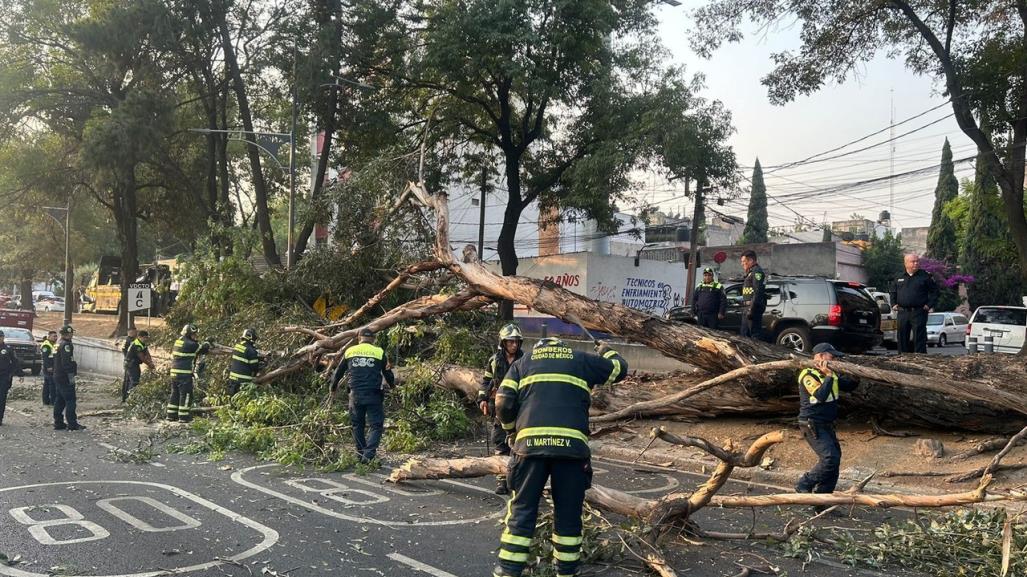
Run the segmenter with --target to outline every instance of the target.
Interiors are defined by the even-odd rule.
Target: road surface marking
[[[427,573],[436,577],[458,577],[455,575],[436,568],[398,553],[391,553],[386,556],[393,560],[408,566],[419,571]]]
[[[321,514],[343,520],[359,523],[379,525],[393,528],[433,526],[445,526],[477,523],[500,517],[502,510],[476,518],[439,521],[390,521],[359,516],[349,515],[325,508],[315,503],[309,502],[258,484],[243,478],[247,472],[270,467],[279,467],[279,465],[271,464],[250,467],[234,472],[231,476],[232,480],[239,484]],[[465,484],[455,482],[451,483],[463,486]]]
[[[144,532],[170,532],[198,528],[202,523],[186,514],[182,513],[163,503],[149,497],[139,496],[127,496],[104,499],[95,504],[100,508],[130,525]],[[135,501],[143,503],[179,521],[182,525],[165,527],[155,527],[131,514],[114,504],[119,501]]]
[[[250,549],[229,557],[221,557],[217,560],[169,570],[177,574],[205,570],[246,559],[266,550],[278,542],[280,536],[277,531],[257,522],[222,507],[199,496],[170,485],[153,482],[118,480],[107,480],[103,481],[72,481],[34,484],[0,488],[0,493],[55,486],[106,485],[130,485],[161,488],[222,515],[261,534],[262,541]],[[49,577],[50,573],[36,573],[22,570],[12,566],[0,564],[0,574],[12,577]],[[168,575],[169,569],[117,575],[70,575],[66,577],[155,577]]]
[[[495,495],[494,490],[489,489],[466,483],[457,480],[449,479],[442,479],[441,482],[484,493],[486,494]]]

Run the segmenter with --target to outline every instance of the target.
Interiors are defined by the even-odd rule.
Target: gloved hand
[[[600,355],[604,355],[608,351],[612,350],[609,346],[605,341],[598,341],[595,346],[595,350],[596,354]]]

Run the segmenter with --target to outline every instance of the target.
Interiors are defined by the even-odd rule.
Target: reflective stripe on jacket
[[[258,353],[251,340],[243,340],[235,345],[233,349],[233,353],[229,369],[229,378],[238,381],[252,381],[256,375],[259,362],[259,357]]]

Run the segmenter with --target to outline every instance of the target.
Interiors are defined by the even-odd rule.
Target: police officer
[[[919,257],[915,254],[906,254],[904,258],[905,273],[896,279],[891,294],[893,310],[897,310],[897,332],[899,353],[906,352],[926,353],[927,341],[926,327],[928,314],[936,305],[939,297],[939,289],[931,274],[919,268]]]
[[[343,358],[333,374],[331,385],[332,396],[336,394],[340,380],[349,371],[349,412],[358,459],[362,464],[374,461],[384,428],[384,391],[382,382],[383,376],[389,387],[395,386],[395,378],[387,361],[384,350],[374,344],[376,334],[368,328],[362,328],[358,334],[359,344],[352,346],[345,351]]]
[[[725,317],[727,300],[722,285],[714,280],[714,272],[712,268],[706,267],[703,272],[703,282],[696,287],[692,304],[692,312],[700,326],[717,329],[720,321]]]
[[[508,324],[501,329],[499,335],[500,340],[498,350],[490,359],[486,367],[483,380],[477,396],[478,405],[483,414],[493,418],[492,440],[495,446],[495,454],[505,456],[510,454],[510,447],[506,442],[506,433],[503,429],[499,420],[495,418],[495,397],[499,386],[512,364],[523,356],[522,344],[523,338],[518,326],[514,324]],[[497,475],[496,494],[505,495],[509,493],[505,475]]]
[[[200,343],[196,341],[197,327],[192,324],[187,324],[181,329],[180,338],[176,340],[173,347],[171,372],[172,380],[172,390],[167,409],[166,416],[169,421],[178,421],[187,422],[191,421],[191,409],[193,401],[194,370],[196,366],[197,357],[207,353],[210,346],[208,342]]]
[[[54,380],[56,395],[53,411],[55,430],[65,430],[73,431],[87,428],[78,422],[76,413],[77,403],[75,385],[76,387],[77,364],[74,358],[74,347],[72,342],[74,331],[73,326],[65,325],[60,330],[60,339],[54,359]]]
[[[53,405],[56,398],[56,394],[53,375],[54,369],[54,358],[56,351],[58,339],[58,335],[57,331],[50,330],[41,344],[40,349],[42,361],[43,379],[42,399],[44,405],[49,406]]]
[[[585,492],[590,485],[592,474],[588,443],[590,394],[595,386],[619,382],[627,373],[627,364],[619,354],[602,344],[591,354],[573,350],[557,338],[544,338],[526,355],[511,366],[500,386],[496,400],[496,411],[504,429],[508,432],[513,453],[508,470],[508,481],[512,494],[501,540],[498,565],[493,572],[495,577],[519,577],[528,561],[529,549],[535,529],[539,503],[546,481],[550,482],[555,514],[553,540],[557,576],[576,576],[582,541],[582,511]]]
[[[257,338],[257,331],[252,328],[248,328],[243,331],[241,340],[234,347],[233,354],[229,369],[229,394],[234,395],[240,390],[241,386],[252,382],[256,376],[260,365],[260,358],[255,345]]]
[[[835,424],[838,414],[838,399],[842,391],[851,392],[857,387],[859,380],[841,375],[832,369],[829,362],[838,357],[845,356],[828,343],[820,343],[813,348],[815,368],[807,368],[801,371],[798,378],[800,401],[799,425],[805,439],[818,457],[817,465],[801,477],[795,488],[796,493],[832,493],[837,485],[841,455],[841,448],[835,432]]]
[[[0,330],[0,425],[2,425],[5,411],[8,393],[12,385],[13,377],[22,375],[19,365],[18,359],[13,348],[4,342],[4,333]]]
[[[766,280],[765,273],[758,263],[756,253],[751,250],[745,250],[741,256],[741,264],[746,274],[743,283],[742,295],[745,308],[741,322],[741,336],[760,340],[762,331],[762,318],[765,311],[767,302],[765,286]]]
[[[129,392],[138,385],[141,377],[141,365],[146,364],[151,372],[156,369],[148,348],[149,336],[148,331],[138,331],[136,336],[129,342],[124,354],[124,361],[125,377],[122,390],[122,402],[126,402]]]

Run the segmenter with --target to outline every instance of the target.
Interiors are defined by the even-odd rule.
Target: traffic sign
[[[726,252],[722,251],[718,251],[714,256],[714,260],[717,264],[721,264],[726,261],[727,257]]]
[[[137,283],[131,284],[128,290],[128,304],[127,311],[132,312],[147,310],[151,308],[151,288],[149,283]]]

